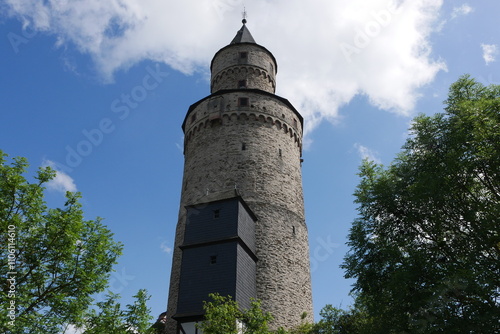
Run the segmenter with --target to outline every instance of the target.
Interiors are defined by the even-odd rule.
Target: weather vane
[[[242,13],[242,18],[243,16],[242,23],[245,24],[246,24],[247,20],[246,21],[247,15],[247,14],[245,6],[244,7],[244,11]]]

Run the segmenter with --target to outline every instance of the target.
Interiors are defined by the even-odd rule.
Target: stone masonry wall
[[[270,52],[266,49],[256,44],[235,44],[220,50],[214,57],[211,70],[212,75],[211,80],[212,85],[211,90],[212,93],[224,89],[238,89],[239,81],[243,80],[247,80],[247,87],[259,89],[273,93],[275,92],[276,82],[275,78],[277,67],[276,61]],[[242,58],[242,53],[247,55]]]
[[[270,326],[276,329],[281,326],[290,328],[300,324],[303,311],[308,313],[306,320],[312,321],[313,312],[312,307],[308,238],[304,215],[301,173],[301,125],[295,113],[285,104],[272,96],[241,91],[225,94],[215,102],[208,99],[199,104],[188,116],[185,131],[185,162],[182,197],[175,243],[182,243],[185,220],[185,206],[224,198],[236,191],[247,203],[258,219],[256,223],[257,269],[257,297],[261,299],[264,310],[271,312],[276,319]],[[169,317],[174,313],[177,296],[176,288],[179,277],[181,254],[175,245],[169,301]],[[246,96],[250,102],[248,106],[238,107],[238,100]]]

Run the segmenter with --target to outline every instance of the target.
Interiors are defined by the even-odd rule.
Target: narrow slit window
[[[214,210],[213,213],[213,217],[216,219],[220,217],[220,210],[218,209],[216,210]]]
[[[242,143],[241,149],[244,150],[246,150],[246,143]]]
[[[279,155],[279,157],[282,157],[282,151],[281,147],[278,151]]]

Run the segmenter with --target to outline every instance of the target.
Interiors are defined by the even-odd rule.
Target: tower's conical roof
[[[230,44],[245,43],[256,43],[250,32],[246,26],[246,21],[247,20],[243,19],[243,25],[231,42]]]

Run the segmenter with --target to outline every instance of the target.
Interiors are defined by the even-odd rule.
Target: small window
[[[215,218],[219,218],[220,216],[220,210],[218,209],[216,210],[214,210],[213,213],[213,217]]]
[[[246,150],[246,143],[242,143],[241,149],[244,150]]]
[[[240,98],[238,98],[238,106],[248,106],[249,104],[248,98],[244,97]]]
[[[246,88],[247,86],[246,80],[240,80],[238,83],[238,88]]]
[[[279,152],[279,157],[282,157],[282,149],[279,149],[278,154]]]
[[[212,265],[217,263],[217,256],[215,255],[211,256],[210,257],[210,264]]]
[[[292,232],[294,236],[296,234],[296,230],[295,226],[292,226]]]
[[[239,55],[240,59],[246,59],[248,56],[248,52],[240,52]]]
[[[293,119],[294,127],[297,127],[297,120],[295,118]]]
[[[191,118],[191,122],[194,122],[196,120],[196,116],[197,116],[195,112],[194,114],[192,114]]]

